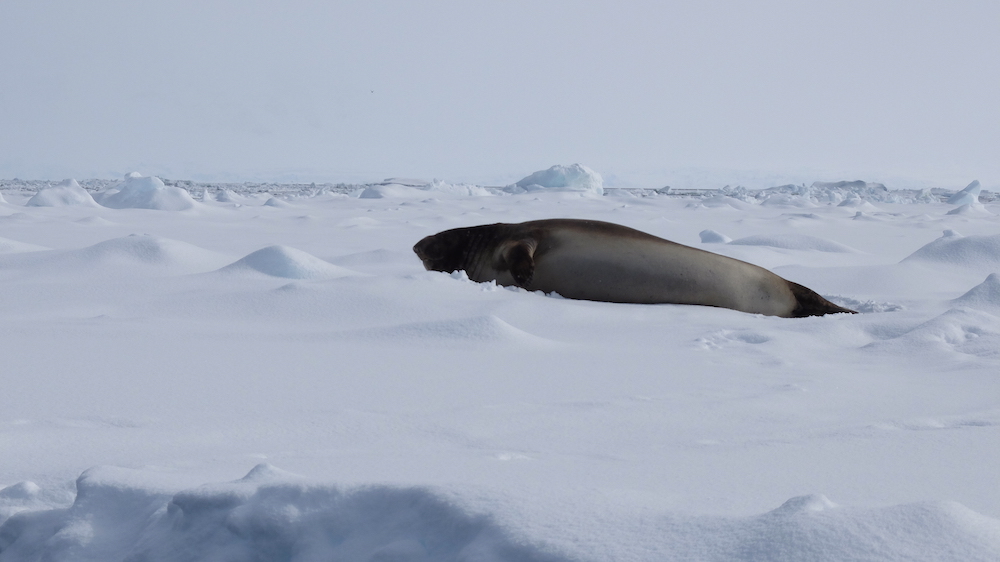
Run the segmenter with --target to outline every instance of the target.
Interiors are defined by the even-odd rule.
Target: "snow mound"
[[[781,235],[755,235],[734,240],[728,243],[736,245],[765,246],[784,249],[828,252],[837,253],[853,253],[857,250],[836,242],[813,236],[789,233]]]
[[[87,191],[83,189],[75,179],[67,179],[54,186],[46,187],[41,189],[25,203],[25,206],[36,207],[56,207],[81,205],[86,206],[97,206],[96,202]]]
[[[0,254],[16,253],[33,252],[51,249],[46,247],[32,244],[15,241],[4,238],[0,238]]]
[[[273,197],[266,200],[263,205],[269,207],[284,208],[289,207],[292,205],[284,200]]]
[[[359,275],[359,273],[332,264],[305,252],[288,246],[276,245],[258,250],[219,270],[229,272],[250,270],[276,277],[295,279],[328,279]]]
[[[957,503],[949,502],[904,505],[865,510],[836,507],[823,496],[816,495],[790,499],[779,508],[759,516],[714,525],[699,539],[701,549],[689,547],[688,558],[677,552],[674,559],[699,559],[757,561],[788,561],[799,560],[822,561],[970,560],[985,561],[994,558],[1000,545],[1000,522],[978,514]]]
[[[979,205],[979,196],[981,192],[981,185],[978,180],[974,180],[967,187],[951,196],[946,203],[953,205]]]
[[[238,203],[237,199],[239,198],[235,191],[228,189],[220,189],[215,195],[214,199],[216,202],[227,203]]]
[[[733,242],[731,238],[714,230],[707,229],[700,232],[699,235],[702,243],[728,243]]]
[[[983,307],[1000,307],[1000,276],[996,273],[990,273],[984,281],[961,296],[951,301],[954,305],[968,306],[976,308]]]
[[[83,249],[66,252],[56,261],[68,264],[72,262],[85,267],[97,267],[118,266],[129,268],[139,265],[149,267],[174,270],[178,273],[188,273],[209,271],[218,267],[227,260],[226,256],[185,242],[147,235],[134,235],[105,241]]]
[[[946,215],[977,216],[992,216],[992,214],[985,206],[980,203],[970,203],[961,205],[947,212]]]
[[[55,251],[25,251],[20,253],[4,255],[2,267],[37,272],[53,272],[61,276],[94,273],[118,276],[150,275],[180,275],[212,271],[231,261],[231,257],[195,246],[185,242],[147,235],[134,235],[107,240],[82,249]]]
[[[105,226],[114,225],[115,223],[106,219],[102,217],[88,216],[75,221],[73,221],[77,224],[88,226]]]
[[[588,192],[603,196],[603,179],[598,173],[580,164],[573,164],[568,166],[558,165],[553,166],[549,169],[535,172],[512,185],[508,186],[510,191],[517,192],[526,192],[553,189],[559,190]]]
[[[179,187],[167,186],[157,177],[144,177],[134,172],[127,175],[124,183],[117,187],[98,194],[97,202],[106,207],[118,209],[133,208],[178,211],[192,209],[197,204],[187,191]]]
[[[14,514],[0,529],[0,552],[5,560],[62,560],[80,562],[102,562],[110,560],[157,561],[246,560],[459,561],[486,560],[498,562],[561,561],[522,540],[514,540],[487,515],[468,512],[430,489],[377,486],[345,490],[337,487],[306,484],[267,467],[254,469],[244,480],[180,491],[145,484],[135,472],[122,469],[99,467],[84,472],[77,481],[77,499],[67,508]]]
[[[959,307],[951,309],[897,336],[881,341],[874,342],[864,347],[892,353],[917,354],[933,350],[951,352],[985,358],[1000,358],[1000,318],[982,311]]]
[[[902,260],[903,262],[912,261],[920,261],[951,264],[971,268],[983,268],[994,270],[1000,268],[1000,235],[978,236],[971,236],[965,237],[953,230],[945,230],[941,237],[920,248]]]
[[[510,342],[527,343],[548,341],[514,327],[494,315],[453,320],[413,323],[364,331],[360,334],[380,339],[401,340],[425,340],[488,342]]]
[[[848,195],[848,197],[837,205],[839,207],[843,207],[851,209],[857,209],[859,213],[862,210],[870,212],[880,211],[879,209],[870,202],[854,193]]]

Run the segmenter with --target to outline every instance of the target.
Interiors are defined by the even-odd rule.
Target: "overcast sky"
[[[114,177],[133,170],[177,179],[363,181],[398,175],[493,184],[513,181],[554,164],[582,163],[602,173],[610,183],[656,187],[700,176],[728,183],[761,181],[914,178],[961,187],[976,177],[989,187],[1000,182],[1000,2],[844,1],[555,1],[533,0],[378,1],[0,0],[0,178]]]

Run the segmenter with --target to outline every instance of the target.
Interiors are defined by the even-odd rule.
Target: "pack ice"
[[[504,188],[401,178],[360,186],[195,186],[131,174],[121,182],[3,183],[0,218],[0,561],[372,560],[376,561],[920,560],[989,561],[1000,559],[1000,404],[1000,203],[977,182],[931,190],[896,190],[867,181],[825,181],[760,190],[615,190],[584,165],[544,169]],[[409,248],[422,237],[448,228],[557,217],[601,219],[761,265],[864,313],[788,320],[708,307],[587,302],[470,281],[465,273],[426,272]]]

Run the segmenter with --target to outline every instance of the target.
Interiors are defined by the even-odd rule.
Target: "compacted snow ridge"
[[[977,182],[913,191],[861,180],[829,181],[769,188],[615,189],[589,167],[574,163],[541,170],[505,187],[397,177],[364,184],[206,183],[133,174],[119,180],[0,181],[0,562],[45,561],[345,560],[372,561],[1000,561],[1000,200]],[[710,307],[587,302],[473,281],[463,272],[426,272],[410,248],[423,237],[449,228],[560,217],[605,220],[765,267],[859,313],[786,320]]]

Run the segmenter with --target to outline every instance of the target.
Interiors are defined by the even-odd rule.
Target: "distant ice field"
[[[998,560],[1000,551],[1000,203],[978,187],[896,192],[865,182],[691,192],[605,189],[594,171],[569,165],[539,172],[511,186],[476,186],[398,179],[360,186],[199,186],[134,175],[116,183],[0,181],[0,561],[209,560],[535,561],[648,560]],[[410,248],[424,236],[455,227],[560,217],[604,220],[763,266],[861,313],[787,320],[707,307],[587,302],[473,282],[463,273],[426,272]]]

